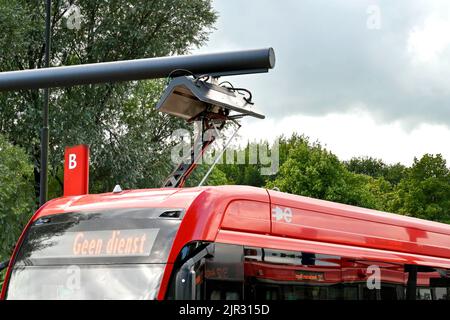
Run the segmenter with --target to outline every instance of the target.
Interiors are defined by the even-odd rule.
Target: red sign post
[[[64,179],[64,196],[72,196],[88,194],[89,184],[89,147],[86,145],[80,145],[72,147],[67,147],[65,150]]]

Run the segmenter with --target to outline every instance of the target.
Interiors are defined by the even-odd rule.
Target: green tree
[[[157,186],[161,185],[161,177],[170,171],[167,159],[162,151],[169,147],[167,136],[175,126],[181,126],[173,119],[158,114],[152,109],[164,85],[160,80],[101,85],[93,85],[51,90],[50,115],[50,132],[51,196],[61,195],[62,160],[65,146],[83,143],[90,144],[92,157],[91,178],[93,191],[109,191],[114,184],[120,182],[128,187]],[[200,46],[206,41],[216,17],[209,0],[100,0],[75,0],[71,1],[53,1],[52,16],[52,49],[51,62],[52,66],[80,64],[180,54],[188,53],[191,48]],[[0,58],[0,71],[41,68],[43,64],[44,46],[44,1],[12,0],[0,0],[0,47],[2,51]],[[0,95],[0,133],[6,134],[12,143],[24,148],[34,164],[34,180],[36,195],[38,190],[40,161],[39,136],[41,121],[42,98],[39,92],[35,90],[9,93]],[[79,9],[80,15],[75,14],[74,7]]]
[[[380,159],[376,159],[371,157],[355,157],[348,161],[344,162],[344,163],[348,170],[354,173],[367,175],[374,178],[378,178],[383,177],[387,181],[394,185],[397,185],[405,175],[406,167],[399,163],[391,165],[388,165]]]
[[[305,136],[294,136],[289,139],[282,139],[280,145],[280,149],[289,154],[280,156],[280,160],[283,156],[285,159],[276,178],[267,183],[268,188],[278,187],[282,191],[305,196],[348,204],[380,210],[387,210],[388,195],[392,188],[390,183],[386,181],[383,177],[375,178],[365,174],[350,172],[344,164],[333,154],[322,147],[319,142],[311,143]]]
[[[211,173],[208,179],[206,184],[210,186],[215,186],[228,185],[230,184],[226,174],[216,167],[215,167]]]
[[[245,148],[240,148],[233,150],[227,154],[225,154],[221,164],[217,166],[226,176],[230,183],[238,185],[245,185],[258,187],[262,187],[266,184],[267,176],[263,176],[261,173],[262,164],[261,163],[261,159],[253,154],[251,157],[250,153],[253,152],[257,153],[258,146],[266,146],[268,142],[262,142],[258,144],[254,143],[248,143]],[[232,157],[231,159],[227,159],[227,156]]]
[[[386,167],[383,174],[383,178],[394,186],[399,184],[401,180],[405,177],[407,172],[407,168],[403,165],[399,163],[395,163],[397,164],[387,165]]]
[[[344,163],[349,171],[359,174],[364,174],[376,178],[384,175],[384,172],[386,165],[383,161],[379,159],[375,159],[371,157],[357,157],[359,158],[354,158]]]
[[[415,158],[412,167],[408,170],[407,177],[400,182],[396,190],[391,206],[392,211],[425,219],[450,223],[450,170],[447,166],[445,159],[440,154],[434,155],[426,154],[420,160]]]
[[[22,149],[8,143],[4,137],[0,134],[0,261],[7,259],[11,253],[11,250],[17,240],[20,233],[35,209],[34,204],[32,177],[33,169],[28,157]]]
[[[248,164],[250,144],[240,151],[245,153],[246,159],[246,164],[221,164],[214,170],[221,179],[213,181],[212,185],[223,184],[237,184],[271,188],[278,187],[280,191],[385,211],[411,215],[426,219],[444,222],[449,222],[449,206],[450,192],[449,170],[441,155],[434,156],[426,155],[420,160],[416,159],[412,168],[407,168],[401,164],[386,165],[382,160],[368,157],[354,158],[346,162],[342,162],[333,154],[325,149],[317,142],[311,143],[307,137],[295,134],[288,138],[280,136],[279,143],[279,157],[281,166],[279,172],[273,176],[262,176],[260,172],[261,164]],[[206,169],[199,168],[197,180],[201,178]]]
[[[268,188],[278,187],[281,191],[311,197],[336,201],[342,201],[343,190],[346,180],[346,171],[344,166],[339,162],[338,158],[326,150],[319,144],[310,144],[307,140],[295,141],[295,145],[290,149],[286,160],[280,168],[279,174],[275,180],[268,183]]]

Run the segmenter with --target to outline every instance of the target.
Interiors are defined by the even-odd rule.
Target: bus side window
[[[278,250],[263,248],[245,247],[244,252],[245,292],[245,299],[264,300],[369,300],[393,300],[404,299],[405,275],[403,265],[392,264],[380,261],[370,261],[352,258],[308,252]]]
[[[405,269],[408,275],[407,295],[409,299],[418,300],[450,300],[450,269],[446,269],[426,266],[414,266],[408,265]]]
[[[204,279],[205,269],[205,260],[214,253],[214,244],[198,242],[192,242],[185,246],[181,251],[177,259],[170,281],[166,295],[166,299],[171,300],[204,300],[205,283]]]
[[[424,300],[450,300],[450,269],[398,264],[382,261],[366,260],[359,258],[345,257],[308,252],[292,251],[234,245],[211,243],[188,259],[174,274],[174,281],[167,298],[207,300],[294,300],[401,300],[405,299]]]
[[[233,245],[214,243],[210,243],[202,250],[197,250],[198,246],[194,246],[193,254],[183,254],[181,251],[179,259],[182,261],[172,275],[167,295],[167,299],[198,300],[243,300],[243,280],[244,276],[243,267],[243,247],[238,245]]]
[[[216,243],[214,255],[206,259],[205,268],[205,300],[243,300],[243,281],[244,277],[243,264],[243,247],[238,245],[229,245]]]
[[[246,247],[244,250],[245,258],[244,262],[246,293],[246,298],[252,300],[305,300],[342,299],[341,274],[340,257],[334,256],[329,256],[306,252],[290,251],[261,248]]]

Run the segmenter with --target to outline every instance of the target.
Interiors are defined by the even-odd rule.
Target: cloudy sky
[[[267,115],[266,120],[247,120],[241,132],[241,138],[253,140],[262,138],[272,140],[280,134],[289,135],[294,132],[307,135],[313,140],[318,140],[343,160],[356,156],[370,156],[380,158],[389,163],[400,162],[410,166],[414,157],[419,157],[426,153],[442,153],[450,164],[450,1],[446,0],[309,0],[214,0],[214,7],[220,16],[209,42],[200,52],[208,52],[270,47],[276,49],[277,67],[268,74],[234,77],[230,79],[236,84],[251,89],[258,109]]]

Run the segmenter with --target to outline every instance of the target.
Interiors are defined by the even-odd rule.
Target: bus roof
[[[386,250],[431,256],[450,259],[450,225],[389,213],[283,193],[259,188],[243,186],[222,186],[178,189],[150,189],[125,191],[118,193],[92,194],[54,199],[41,208],[33,217],[33,221],[43,216],[71,212],[104,210],[113,208],[150,207],[185,209],[185,214],[176,241],[180,247],[191,240],[213,241],[218,240],[232,241],[229,239],[247,234],[255,234],[259,237],[268,236],[272,242],[274,238],[293,239]]]

